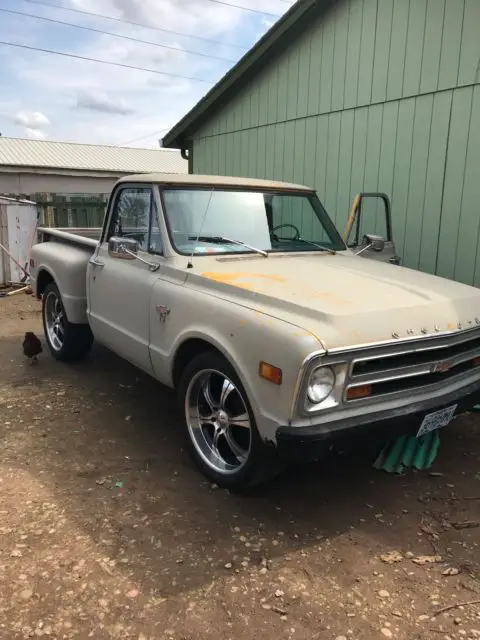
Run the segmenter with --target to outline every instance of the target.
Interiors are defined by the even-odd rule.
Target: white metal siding
[[[0,201],[0,243],[4,246],[8,245],[7,230],[7,211],[6,204]],[[6,254],[0,249],[0,287],[5,285],[7,278],[6,272],[8,265],[9,260]]]
[[[67,194],[72,193],[95,194],[102,194],[110,192],[118,178],[123,177],[125,174],[119,172],[116,176],[109,177],[105,176],[86,176],[79,175],[73,176],[39,172],[35,174],[31,173],[16,172],[2,173],[0,166],[0,193],[7,194],[21,194],[50,193]]]
[[[27,264],[36,226],[37,210],[34,204],[12,202],[0,201],[0,241],[23,267]],[[0,260],[0,286],[5,286],[11,282],[20,283],[24,275],[21,269],[0,249],[2,256]]]

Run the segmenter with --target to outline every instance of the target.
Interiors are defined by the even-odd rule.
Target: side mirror
[[[364,243],[368,245],[368,248],[378,252],[382,252],[385,247],[385,239],[381,236],[370,234],[366,234],[364,237]]]
[[[138,255],[138,242],[134,238],[126,237],[111,237],[108,243],[108,252],[109,256],[119,259],[130,260],[137,260],[149,267],[150,271],[155,272],[160,269],[160,262],[150,262]]]
[[[134,238],[122,237],[110,237],[108,244],[108,252],[110,256],[119,259],[134,260],[138,251],[138,243]]]
[[[360,250],[356,252],[356,255],[359,255],[364,252],[368,250],[372,250],[378,252],[382,252],[385,247],[385,240],[380,236],[375,235],[371,234],[367,234],[363,236],[363,242],[364,246]]]

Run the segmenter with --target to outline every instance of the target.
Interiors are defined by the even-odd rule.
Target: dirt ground
[[[343,456],[300,470],[292,470],[274,483],[248,496],[237,496],[209,485],[196,470],[183,447],[182,424],[176,413],[173,394],[103,349],[95,348],[89,361],[72,366],[58,364],[45,352],[36,367],[24,362],[21,345],[25,329],[41,335],[40,305],[30,297],[23,295],[0,299],[0,424],[2,443],[0,462],[0,639],[12,640],[43,636],[56,639],[283,640],[480,639],[480,422],[475,414],[463,417],[443,433],[439,456],[431,470],[396,476],[374,470],[364,455]]]

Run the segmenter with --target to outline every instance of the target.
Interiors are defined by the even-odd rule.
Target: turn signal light
[[[351,400],[363,398],[367,397],[371,395],[371,385],[364,385],[351,388],[347,391],[347,400]]]
[[[274,366],[263,361],[259,362],[259,376],[277,385],[281,385],[282,381],[282,370]]]

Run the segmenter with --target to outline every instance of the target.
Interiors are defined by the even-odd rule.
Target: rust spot
[[[335,304],[344,305],[348,305],[352,304],[350,300],[344,298],[333,292],[322,292],[315,290],[306,290],[303,292],[311,298],[316,299],[321,299],[326,300]]]
[[[291,332],[293,336],[298,337],[309,338],[313,339],[313,337],[310,331],[301,329],[299,330],[295,330]]]

